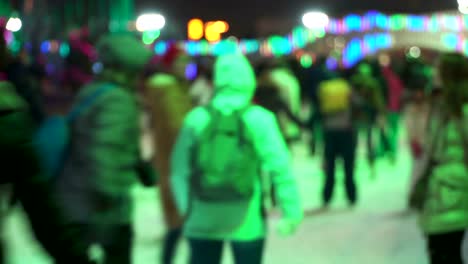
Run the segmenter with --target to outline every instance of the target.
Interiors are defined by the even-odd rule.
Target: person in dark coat
[[[57,202],[58,200],[42,173],[33,143],[34,128],[35,124],[30,115],[27,104],[15,91],[12,85],[0,79],[0,166],[2,170],[0,177],[0,223],[12,205],[13,197],[21,203],[32,227],[35,236],[45,249],[58,264],[82,264],[91,263],[88,259],[87,253],[88,247],[83,241],[81,234],[69,229],[66,225],[63,215]],[[0,263],[4,263],[2,249],[0,243]]]

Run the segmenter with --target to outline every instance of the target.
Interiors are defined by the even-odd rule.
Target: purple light
[[[338,61],[337,59],[333,57],[328,57],[326,61],[326,65],[329,70],[335,70],[337,69],[339,65],[338,66]]]
[[[46,65],[46,72],[50,75],[54,74],[56,70],[56,69],[55,65],[54,65],[50,63]]]
[[[12,32],[8,30],[7,29],[4,33],[4,38],[6,41],[7,45],[10,45],[14,40],[14,36]]]
[[[197,77],[198,73],[198,67],[196,63],[192,63],[188,64],[185,71],[185,75],[188,80],[193,80]]]

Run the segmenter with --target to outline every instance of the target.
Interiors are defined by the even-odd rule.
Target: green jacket
[[[71,146],[62,175],[58,179],[58,190],[64,202],[64,208],[70,221],[81,223],[99,223],[109,225],[127,224],[131,222],[132,211],[131,188],[138,180],[136,166],[139,159],[139,138],[140,132],[138,107],[136,97],[130,92],[119,86],[99,96],[91,106],[81,113],[72,125],[71,140]],[[84,87],[77,98],[77,103],[105,84],[97,82]]]
[[[184,225],[184,232],[187,237],[244,241],[254,240],[265,237],[266,225],[262,214],[263,188],[261,178],[259,174],[256,191],[247,207],[247,213],[243,222],[237,229],[224,232],[210,232],[210,225],[222,221],[228,221],[235,216],[239,209],[229,204],[221,203],[209,203],[200,201],[195,198],[190,197],[190,178],[193,173],[191,166],[191,148],[210,120],[210,116],[204,109],[199,107],[191,111],[186,118],[172,154],[171,163],[171,184],[177,206],[181,214],[188,216]],[[299,222],[303,215],[296,183],[291,170],[291,158],[275,117],[270,111],[258,106],[254,106],[244,114],[244,121],[252,137],[253,143],[261,164],[262,171],[274,175],[271,180],[276,188],[276,197],[285,218]],[[227,55],[219,58],[216,63],[214,75],[215,95],[211,103],[216,108],[223,112],[231,112],[249,104],[255,91],[255,75],[247,59],[237,55]]]
[[[463,138],[468,141],[468,105],[466,105],[464,115],[460,120],[450,119],[446,125],[442,125],[442,129],[436,139],[431,142],[434,146],[433,158],[437,164],[430,175],[426,199],[420,219],[420,223],[425,233],[432,234],[443,233],[461,230],[468,228],[468,169],[465,160],[464,152],[468,150],[464,148]],[[431,129],[433,135],[437,128],[441,126],[441,118],[436,117]],[[462,132],[458,127],[457,122],[461,122]]]

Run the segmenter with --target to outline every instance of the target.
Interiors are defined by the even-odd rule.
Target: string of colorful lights
[[[309,44],[323,38],[327,35],[342,36],[360,32],[361,37],[353,38],[343,45],[342,49],[335,59],[329,61],[330,65],[335,65],[340,58],[342,65],[346,67],[351,66],[358,60],[368,54],[372,54],[382,49],[388,49],[394,44],[392,34],[401,31],[434,33],[445,32],[440,41],[443,47],[450,49],[464,51],[468,56],[468,43],[461,34],[468,31],[468,15],[444,13],[438,13],[430,15],[408,15],[400,14],[388,15],[373,11],[361,16],[359,15],[351,14],[339,19],[331,19],[325,28],[312,30],[301,27],[294,28],[291,33],[286,36],[273,36],[263,39],[241,39],[229,38],[215,43],[211,43],[205,40],[197,41],[183,41],[179,43],[189,55],[196,56],[218,55],[240,51],[245,54],[253,54],[258,53],[263,56],[279,56],[288,55],[303,49]],[[154,48],[155,54],[160,55],[165,54],[172,41],[157,41],[160,32],[156,34],[143,34],[143,41]],[[69,52],[69,47],[66,42],[52,41],[44,41],[41,46],[41,52],[46,53],[58,53],[65,58]],[[299,58],[304,65],[310,65],[310,54],[302,54],[309,57]]]

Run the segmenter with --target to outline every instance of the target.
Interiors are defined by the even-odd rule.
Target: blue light
[[[377,39],[375,35],[365,35],[364,38],[363,43],[367,49],[369,51],[367,52],[373,53],[378,50],[378,45],[381,44],[377,42]]]
[[[389,17],[383,14],[378,14],[375,19],[376,25],[379,28],[383,30],[387,30],[389,27]]]
[[[186,43],[186,50],[189,55],[194,56],[198,54],[199,53],[198,48],[198,43],[193,41],[190,41]]]
[[[375,36],[375,41],[377,45],[377,49],[383,49],[390,48],[392,45],[392,38],[391,34],[383,33]]]
[[[442,36],[442,42],[444,45],[446,47],[450,49],[454,50],[457,48],[458,42],[458,38],[457,34],[444,34],[446,35]]]
[[[188,64],[185,71],[185,75],[188,80],[195,80],[198,74],[198,67],[196,63],[191,63],[189,64]]]
[[[425,29],[425,22],[424,17],[420,16],[408,16],[407,19],[407,26],[410,31],[418,31],[416,32],[424,31]]]
[[[215,56],[219,56],[224,54],[223,53],[222,41],[214,44],[213,43],[212,50],[212,51]]]
[[[168,46],[166,42],[159,42],[155,44],[154,49],[155,53],[158,55],[162,55],[166,53]]]
[[[299,27],[294,28],[292,34],[293,45],[298,48],[302,48],[306,46],[307,45],[307,41],[306,32],[303,28]]]
[[[349,15],[344,18],[344,23],[349,31],[362,31],[362,21],[360,16],[356,15]]]
[[[256,40],[246,40],[245,44],[247,49],[247,53],[255,53],[259,51],[260,47],[259,42]]]
[[[343,62],[345,67],[351,67],[357,63],[360,59],[364,57],[364,54],[362,48],[362,43],[360,39],[358,38],[353,38],[349,43],[347,47],[345,47],[343,57]]]
[[[333,57],[329,57],[328,59],[327,57],[326,64],[328,69],[331,70],[335,70],[339,67],[337,59]]]
[[[103,64],[101,62],[97,62],[92,65],[92,70],[94,74],[98,74],[102,72],[103,68]]]
[[[460,30],[460,26],[459,25],[457,16],[452,15],[448,15],[443,17],[443,23],[446,28],[447,29],[451,31],[456,31]]]
[[[50,50],[51,45],[49,41],[44,41],[41,45],[41,52],[44,53],[48,53]]]
[[[328,27],[328,31],[332,34],[338,34],[339,32],[338,25],[338,21],[336,20],[330,20]]]

